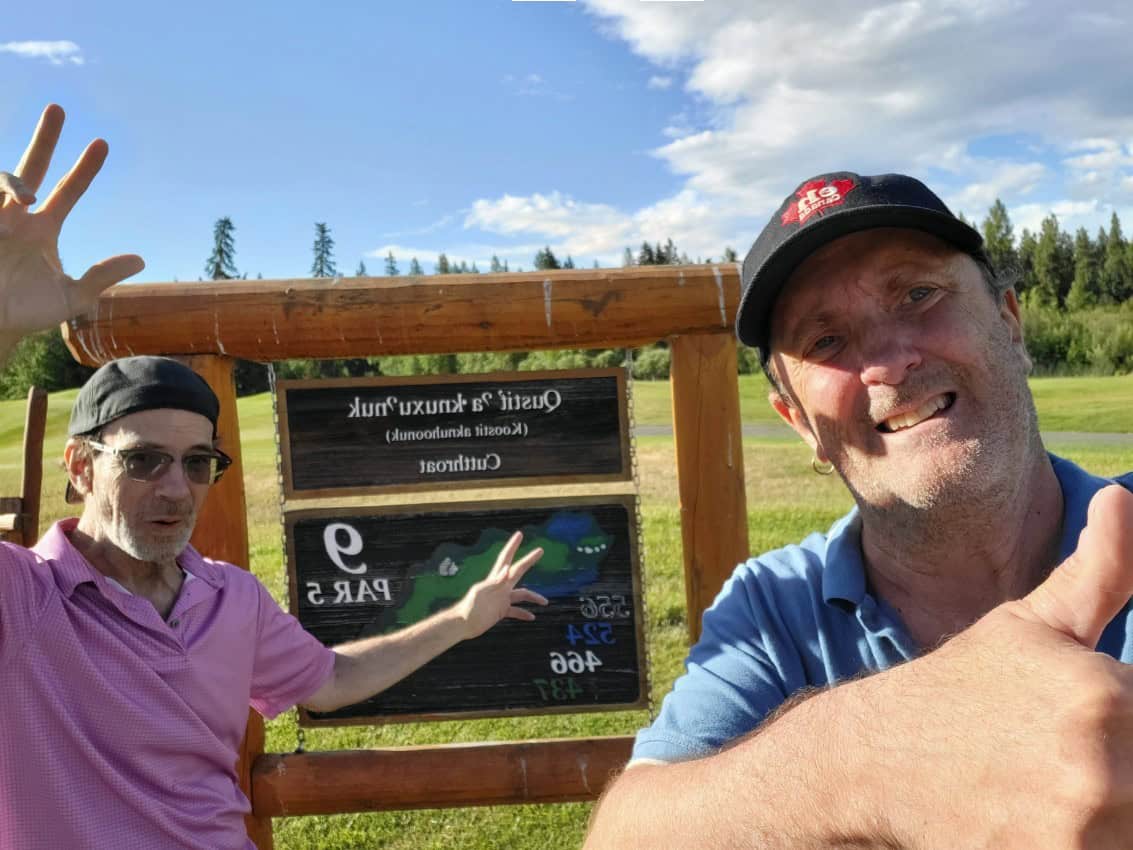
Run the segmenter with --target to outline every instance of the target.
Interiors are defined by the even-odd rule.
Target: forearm
[[[334,675],[331,681],[307,701],[306,708],[318,711],[327,711],[361,701],[388,688],[465,638],[467,625],[456,605],[397,632],[344,644],[334,647],[336,655]]]
[[[886,773],[862,732],[867,723],[878,728],[880,719],[862,717],[862,706],[874,702],[858,691],[870,689],[865,680],[817,694],[763,724],[760,729],[717,755],[672,765],[642,765],[628,769],[611,787],[594,812],[586,850],[645,847],[661,850],[694,847],[714,847],[750,850],[811,850],[815,848],[901,848],[890,832],[883,806]]]

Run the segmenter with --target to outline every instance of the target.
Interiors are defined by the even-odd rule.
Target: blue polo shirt
[[[676,681],[653,724],[638,733],[632,758],[670,762],[710,755],[724,744],[753,730],[768,714],[801,689],[831,685],[866,672],[883,670],[915,657],[920,651],[894,610],[868,590],[860,543],[861,519],[856,507],[824,535],[814,533],[801,542],[741,563],[704,616],[702,635],[686,659],[686,673]],[[1071,555],[1086,524],[1089,500],[1110,481],[1087,473],[1069,461],[1050,456],[1065,499],[1059,560]],[[1129,603],[1104,631],[1098,649],[1122,661],[1133,662],[1133,607]]]

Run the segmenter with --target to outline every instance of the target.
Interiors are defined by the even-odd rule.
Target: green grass
[[[578,848],[584,833],[590,805],[568,804],[383,813],[280,819],[274,824],[278,850],[336,850],[376,848]],[[659,702],[679,672],[688,643],[673,448],[670,437],[649,437],[637,440],[642,500],[646,602],[646,628],[654,701]],[[810,472],[808,452],[799,440],[784,439],[746,439],[744,451],[752,551],[762,551],[798,540],[810,531],[827,528],[851,503],[836,477],[821,478]],[[648,711],[627,712],[306,730],[308,750],[631,733],[648,720]],[[282,601],[286,579],[281,555],[279,510],[270,397],[261,395],[239,400],[250,532],[251,568]],[[1050,378],[1033,381],[1044,426],[1051,431],[1133,431],[1133,378]],[[62,499],[64,475],[53,465],[63,441],[73,391],[51,396],[42,511],[45,523],[68,513]],[[0,410],[0,494],[17,492],[24,403],[2,402]],[[1111,473],[1133,469],[1133,444],[1066,442],[1050,447],[1096,472]],[[635,383],[639,422],[669,423],[667,383]],[[267,724],[267,752],[287,752],[296,748],[297,736],[293,712]],[[758,377],[741,378],[745,412],[765,404]]]

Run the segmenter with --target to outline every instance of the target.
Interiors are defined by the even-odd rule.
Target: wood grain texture
[[[114,286],[102,294],[93,312],[62,326],[69,347],[78,361],[92,366],[129,354],[217,354],[263,361],[300,357],[333,357],[474,351],[516,351],[555,348],[620,347],[646,344],[673,334],[730,333],[739,299],[739,280],[735,263],[707,266],[643,266],[620,269],[576,270],[491,275],[203,282],[184,284],[134,284]]]
[[[671,381],[688,617],[691,643],[699,639],[703,611],[709,606],[736,565],[749,556],[737,363],[737,343],[731,335],[675,337],[672,341]]]
[[[235,385],[233,375],[235,360],[227,357],[205,355],[178,358],[203,377],[216,394],[220,402],[220,413],[217,429],[221,447],[234,461],[223,478],[211,488],[198,517],[191,543],[201,554],[214,559],[226,561],[246,569],[249,562],[245,491]],[[255,758],[263,752],[264,742],[263,719],[251,709],[237,769],[243,791],[251,800],[251,771]],[[246,817],[247,833],[260,850],[270,850],[273,846],[271,820],[250,815]]]
[[[586,801],[596,799],[631,755],[633,736],[477,744],[468,744],[260,756],[253,769],[254,815],[270,817],[404,809]]]

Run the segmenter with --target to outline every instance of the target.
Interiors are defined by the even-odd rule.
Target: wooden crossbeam
[[[128,354],[217,354],[263,361],[302,357],[326,358],[380,355],[638,346],[679,334],[730,333],[739,299],[739,281],[736,265],[642,266],[621,269],[556,271],[495,275],[243,281],[118,285],[102,293],[93,312],[62,327],[71,353],[81,362],[92,366]]]
[[[403,809],[585,801],[596,799],[629,758],[633,740],[631,736],[610,737],[323,752],[260,755],[252,769],[252,797],[257,818]]]

